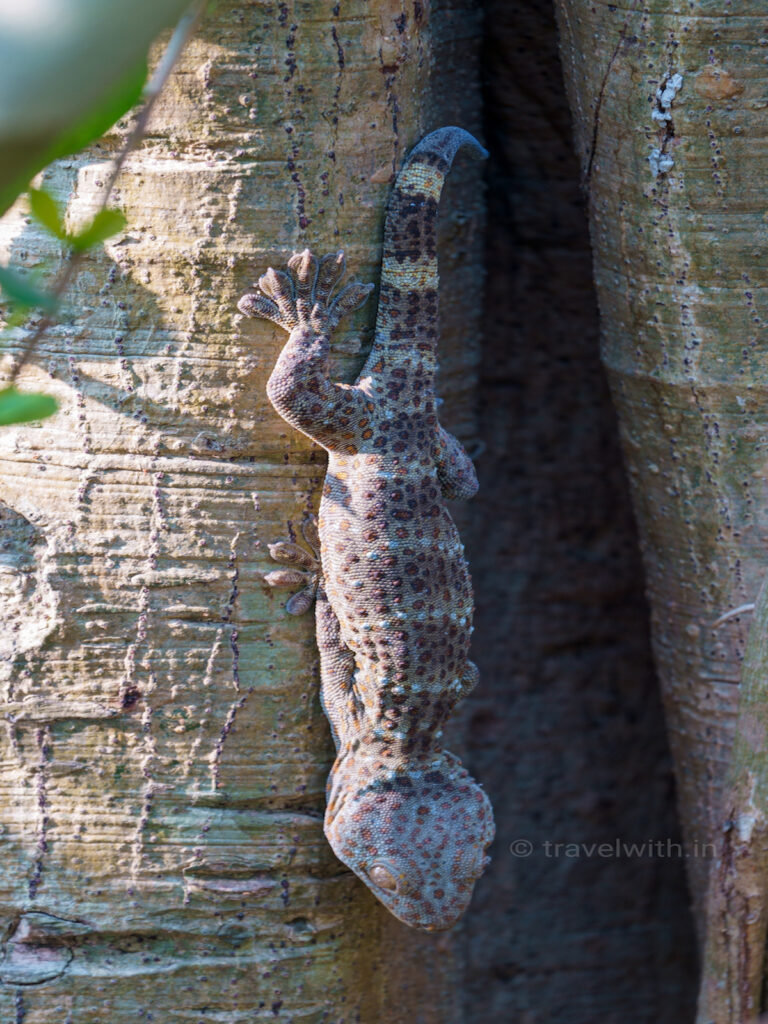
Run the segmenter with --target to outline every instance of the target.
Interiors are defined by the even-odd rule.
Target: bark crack
[[[37,771],[37,806],[38,810],[36,856],[32,875],[30,879],[28,888],[30,899],[35,899],[41,882],[44,858],[48,848],[48,842],[47,835],[49,822],[47,798],[47,782],[46,767],[50,757],[50,729],[46,727],[37,730],[36,738],[40,756]]]
[[[590,195],[592,173],[597,147],[600,125],[600,116],[605,92],[609,78],[616,60],[622,47],[626,40],[630,19],[636,11],[638,4],[638,0],[634,1],[619,32],[619,36],[603,75],[597,96],[593,118],[593,127],[590,148],[584,178],[584,188],[587,194]]]

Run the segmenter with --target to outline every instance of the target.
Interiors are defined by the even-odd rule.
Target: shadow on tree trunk
[[[480,462],[481,491],[475,506],[470,550],[478,607],[474,649],[482,681],[473,699],[470,740],[475,766],[495,804],[498,826],[495,860],[468,924],[467,1021],[498,1020],[567,1024],[631,1020],[633,1024],[670,1024],[692,1019],[695,981],[694,943],[663,717],[649,644],[643,577],[613,412],[598,354],[598,325],[587,224],[558,54],[554,16],[547,5],[487,0],[483,62],[489,174],[488,274],[481,390],[483,437],[489,449]],[[531,843],[531,855],[515,857],[509,849],[516,839]],[[612,853],[591,848],[599,843],[614,844]]]

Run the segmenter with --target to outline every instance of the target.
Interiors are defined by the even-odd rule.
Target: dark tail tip
[[[422,158],[428,155],[434,155],[443,158],[450,166],[458,149],[465,145],[471,147],[477,155],[483,158],[488,158],[488,152],[470,133],[463,129],[455,126],[448,126],[436,130],[424,137],[411,151],[408,158],[408,164],[414,158]]]

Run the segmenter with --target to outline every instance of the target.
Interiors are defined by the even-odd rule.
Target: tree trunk
[[[265,267],[308,245],[320,253],[344,247],[351,270],[363,280],[378,280],[383,212],[391,177],[408,148],[427,131],[451,121],[476,130],[475,15],[467,0],[428,5],[388,2],[329,5],[221,1],[183,57],[153,118],[147,144],[131,158],[118,183],[116,203],[128,215],[127,231],[86,261],[61,324],[49,332],[19,384],[55,393],[62,409],[52,420],[0,432],[0,568],[4,787],[0,807],[0,912],[6,939],[0,973],[0,1017],[35,1024],[180,1020],[420,1021],[444,1024],[461,1019],[453,939],[413,933],[393,920],[334,858],[322,832],[324,784],[333,749],[320,704],[312,618],[292,618],[261,577],[272,568],[266,544],[293,531],[318,499],[325,465],[322,453],[281,421],[266,401],[265,384],[283,339],[265,324],[234,325],[235,301]],[[479,167],[460,164],[444,196],[441,253],[442,387],[447,425],[470,438],[478,345],[480,258]],[[92,151],[49,168],[45,185],[67,204],[71,224],[94,209],[120,129]],[[48,270],[61,259],[18,206],[1,223],[5,253],[15,265]],[[376,305],[371,301],[348,331],[369,346]],[[336,361],[340,379],[353,379],[363,360],[340,349]],[[8,350],[18,353],[25,334],[18,330]]]
[[[765,260],[765,7],[753,0],[737,5],[708,2],[588,6],[557,0],[563,59],[590,210],[595,272],[603,326],[603,356],[618,411],[640,532],[652,615],[653,638],[674,761],[693,903],[700,939],[705,936],[705,899],[710,865],[723,828],[722,794],[731,750],[741,664],[750,620],[746,614],[713,626],[722,613],[755,599],[766,569],[765,384]]]
[[[480,385],[482,435],[488,450],[478,462],[481,484],[467,541],[477,596],[475,655],[482,683],[469,701],[471,768],[487,786],[497,813],[497,853],[477,892],[478,913],[469,916],[470,954],[466,999],[471,1022],[513,1021],[517,1024],[679,1024],[693,1016],[693,939],[681,857],[588,855],[598,844],[680,842],[672,802],[671,772],[648,636],[637,545],[613,412],[599,359],[597,315],[585,205],[581,200],[552,7],[533,0],[487,0],[482,62],[488,159],[488,279]],[[580,857],[547,854],[546,843],[583,844]],[[513,856],[509,845],[519,839],[531,844],[529,856]]]

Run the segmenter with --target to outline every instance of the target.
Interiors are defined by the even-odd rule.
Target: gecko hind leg
[[[319,334],[329,334],[345,316],[363,304],[374,286],[354,280],[336,291],[346,272],[345,254],[341,251],[323,256],[319,259],[307,249],[290,257],[285,271],[269,268],[257,281],[258,291],[243,295],[238,303],[238,309],[248,316],[270,320],[290,333],[304,324]]]
[[[238,309],[248,316],[270,320],[290,333],[267,383],[267,395],[274,408],[286,421],[329,451],[339,450],[354,455],[363,442],[372,435],[368,425],[375,406],[370,397],[358,387],[332,381],[330,377],[330,339],[340,320],[364,303],[373,286],[356,281],[340,286],[345,270],[344,253],[329,254],[319,260],[308,250],[291,255],[285,271],[269,268],[258,282],[258,291],[244,295],[238,303]]]

